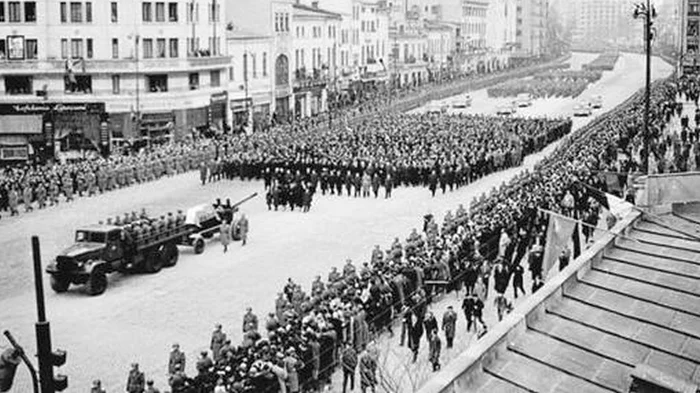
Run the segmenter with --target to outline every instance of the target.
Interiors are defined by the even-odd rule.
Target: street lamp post
[[[649,169],[651,153],[651,149],[650,142],[651,138],[649,126],[651,81],[651,60],[652,50],[651,45],[653,38],[653,21],[656,17],[656,11],[650,0],[646,0],[646,3],[636,3],[633,15],[635,19],[643,18],[644,22],[644,37],[645,43],[646,65],[645,98],[644,121],[645,157],[647,173],[650,173]]]

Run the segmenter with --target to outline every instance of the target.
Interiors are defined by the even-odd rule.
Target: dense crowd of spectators
[[[342,367],[345,381],[351,384],[359,364],[361,390],[372,389],[382,382],[381,368],[371,338],[385,330],[392,333],[392,321],[399,318],[402,328],[400,346],[407,340],[415,361],[423,336],[430,348],[429,355],[434,370],[439,369],[440,345],[438,320],[427,308],[437,293],[466,288],[463,310],[469,328],[475,327],[481,336],[487,330],[482,317],[491,278],[497,295],[494,303],[501,318],[511,307],[504,293],[512,280],[514,296],[524,292],[523,279],[525,260],[533,279],[532,293],[542,286],[542,257],[547,217],[538,209],[545,209],[585,220],[597,221],[597,207],[591,189],[608,190],[600,172],[615,172],[623,179],[646,166],[639,148],[643,143],[642,122],[643,100],[638,92],[625,103],[564,140],[560,146],[531,172],[526,172],[472,204],[469,211],[460,206],[454,215],[448,213],[440,228],[435,217],[425,216],[423,231],[414,230],[403,243],[397,237],[386,251],[376,246],[367,262],[358,267],[348,260],[340,272],[334,267],[325,282],[318,276],[307,293],[291,279],[279,294],[274,312],[270,312],[262,328],[251,309],[245,316],[243,325],[244,339],[241,345],[233,345],[217,327],[212,337],[213,361],[204,353],[198,364],[198,376],[190,379],[184,377],[180,366],[171,369],[173,391],[194,391],[180,386],[204,387],[202,391],[229,392],[285,392],[316,391],[328,382],[333,370]],[[668,127],[668,122],[678,109],[676,99],[679,89],[686,93],[698,87],[695,81],[671,81],[655,82],[651,95],[652,149],[654,155],[668,149],[668,142],[683,138]],[[449,310],[443,315],[442,328],[449,347],[454,337],[455,311]],[[567,266],[569,255],[561,255],[560,267]],[[697,144],[697,130],[692,139],[686,135],[686,143]],[[183,357],[175,351],[170,359]]]

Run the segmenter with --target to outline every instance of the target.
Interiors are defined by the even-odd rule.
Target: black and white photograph
[[[700,0],[0,0],[0,393],[700,393]]]

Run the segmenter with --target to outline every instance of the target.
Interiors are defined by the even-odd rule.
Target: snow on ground
[[[320,274],[325,279],[331,266],[341,267],[347,257],[358,265],[368,259],[375,243],[387,248],[396,235],[403,240],[413,227],[420,228],[423,214],[432,212],[441,220],[446,212],[511,178],[526,168],[530,169],[555,147],[551,146],[542,152],[526,158],[523,166],[490,175],[460,190],[431,198],[428,190],[421,188],[398,188],[391,199],[381,200],[317,195],[310,213],[267,211],[262,195],[241,207],[251,222],[249,244],[243,248],[238,242],[225,255],[216,240],[209,242],[203,255],[195,256],[190,249],[182,248],[178,266],[155,275],[112,276],[106,294],[90,298],[77,288],[64,295],[53,294],[45,274],[47,314],[52,326],[54,347],[68,350],[68,361],[61,371],[69,376],[70,391],[86,390],[93,379],[100,378],[108,391],[123,391],[130,362],[136,361],[161,390],[165,387],[168,353],[172,344],[177,341],[188,356],[187,373],[193,375],[196,354],[206,348],[215,323],[221,323],[234,342],[240,342],[243,313],[250,305],[261,319],[273,309],[275,296],[289,277],[308,288],[314,277]],[[36,352],[33,325],[36,319],[31,267],[30,235],[40,235],[44,266],[62,248],[71,244],[75,227],[144,207],[155,215],[209,202],[220,196],[235,201],[255,192],[263,194],[262,182],[225,181],[201,186],[195,172],[121,190],[32,213],[0,220],[0,268],[0,330],[10,330],[31,355]],[[608,73],[585,94],[603,94],[606,111],[623,100],[643,85],[643,56],[623,55],[615,71]],[[575,100],[536,100],[533,106],[519,112],[539,116],[568,116]],[[15,392],[29,392],[30,381],[25,369],[18,371]],[[657,59],[654,65],[654,77],[667,75],[672,67]],[[575,54],[572,62],[581,64],[590,61],[594,55]],[[498,103],[484,100],[482,109],[488,114]],[[591,117],[574,119],[574,129],[591,121]],[[478,91],[470,93],[476,98],[486,92]]]

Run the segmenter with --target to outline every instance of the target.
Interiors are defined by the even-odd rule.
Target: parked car
[[[573,115],[577,117],[586,117],[591,115],[592,113],[591,105],[589,103],[585,103],[581,102],[583,103],[578,103],[574,106],[573,111]]]
[[[472,103],[472,99],[471,95],[467,94],[465,96],[457,98],[452,101],[452,108],[466,108],[471,107]]]
[[[531,94],[527,93],[520,93],[516,98],[516,102],[518,107],[527,107],[532,105],[532,98]]]
[[[594,109],[598,109],[602,108],[603,104],[603,97],[600,95],[596,95],[592,97],[591,97],[590,101],[589,101],[592,108]]]
[[[499,115],[503,115],[507,116],[515,114],[517,112],[517,108],[515,103],[509,103],[511,104],[507,104],[499,106],[498,105],[497,112],[495,112]]]

